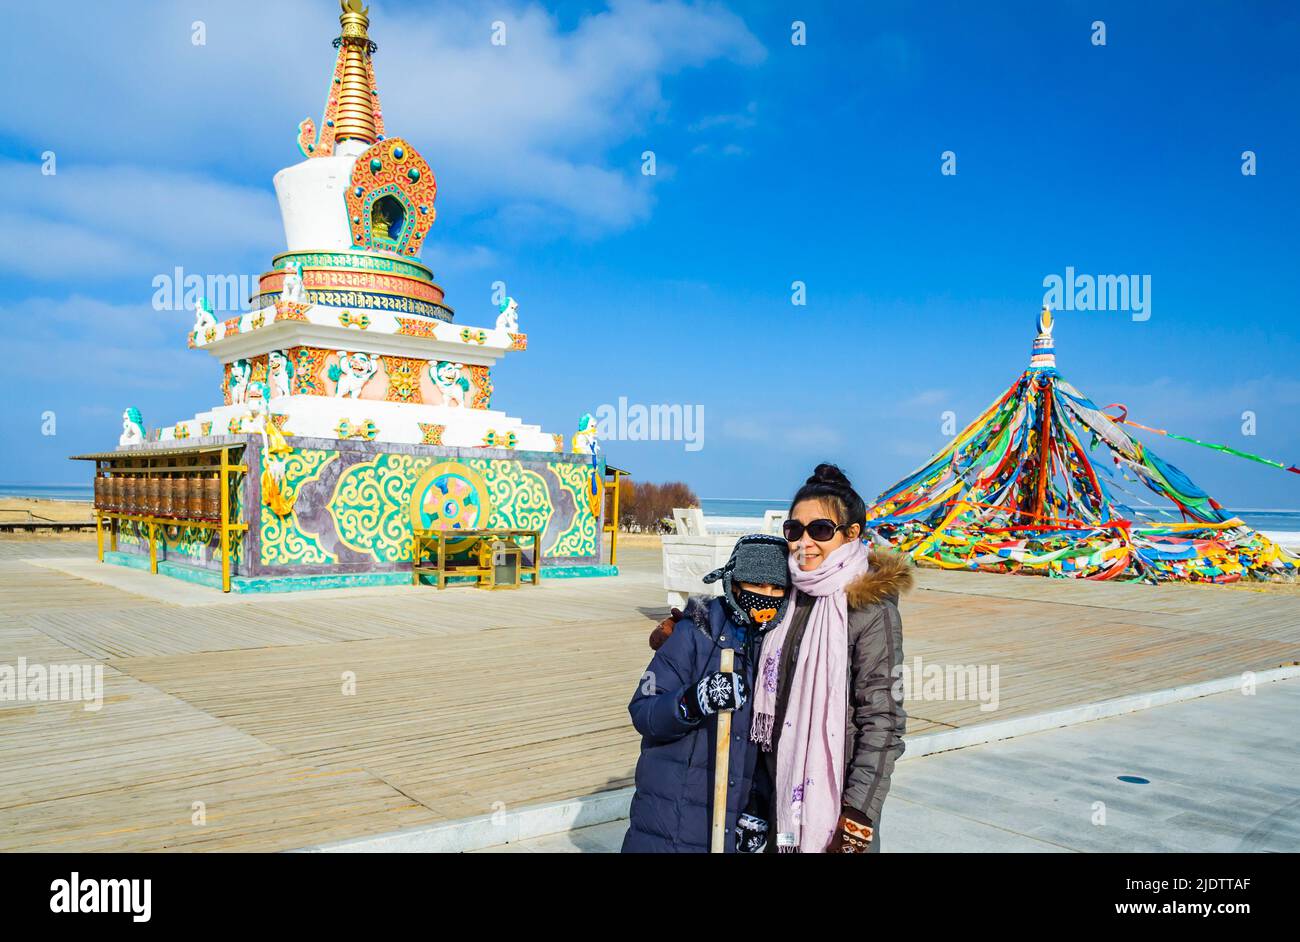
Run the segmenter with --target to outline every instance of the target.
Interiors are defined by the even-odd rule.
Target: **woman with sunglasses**
[[[759,770],[773,796],[767,851],[853,853],[879,851],[881,811],[895,762],[902,753],[906,714],[893,689],[903,654],[898,598],[913,583],[909,563],[899,554],[869,549],[862,541],[866,513],[863,501],[837,466],[822,463],[795,495],[783,532],[789,547],[793,595],[778,626],[765,635],[760,657],[762,682],[754,693],[751,739],[763,750]]]

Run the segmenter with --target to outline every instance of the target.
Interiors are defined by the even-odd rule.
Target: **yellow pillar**
[[[220,497],[220,546],[222,570],[222,591],[228,593],[231,589],[231,582],[229,548],[230,533],[229,528],[229,479],[228,475],[229,457],[229,448],[222,448],[219,477]]]
[[[95,512],[96,531],[97,553],[98,561],[102,563],[104,554],[103,541],[103,532],[101,511],[97,510]]]
[[[616,566],[617,538],[620,515],[619,510],[620,495],[621,489],[620,484],[621,474],[616,471],[614,475],[612,520],[610,522],[611,529],[610,538],[610,566]]]

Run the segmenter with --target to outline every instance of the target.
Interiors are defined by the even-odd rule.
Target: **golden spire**
[[[338,92],[334,136],[336,142],[352,139],[362,141],[369,145],[375,143],[380,132],[376,116],[378,109],[378,97],[372,90],[369,59],[374,47],[368,36],[368,9],[362,7],[362,0],[340,0],[341,9],[340,22],[342,28],[340,56],[344,62]]]

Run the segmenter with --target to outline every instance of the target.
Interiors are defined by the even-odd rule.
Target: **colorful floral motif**
[[[396,334],[437,338],[436,329],[437,322],[421,319],[401,318],[396,318],[398,326]]]
[[[508,349],[514,351],[522,351],[527,349],[527,335],[523,333],[508,333],[511,343]]]
[[[422,444],[431,445],[443,445],[442,438],[446,428],[445,424],[431,423],[424,423],[419,423],[422,434]]]
[[[423,403],[420,387],[422,373],[427,361],[423,360],[393,356],[381,356],[388,378],[388,386],[385,400],[406,403]]]
[[[473,400],[468,404],[471,408],[480,409],[489,409],[493,390],[489,367],[480,365],[466,365],[463,370],[470,377],[474,392]]]
[[[338,319],[340,323],[343,327],[356,327],[362,330],[367,329],[371,322],[370,318],[364,313],[358,314],[345,310],[339,314]]]
[[[293,394],[325,395],[325,386],[320,373],[325,365],[327,352],[318,348],[301,346],[291,349],[295,369],[291,380]]]
[[[295,321],[307,321],[306,313],[311,304],[275,300],[274,305],[276,312],[276,320]]]
[[[394,245],[398,254],[412,257],[419,254],[424,239],[435,218],[436,181],[432,170],[420,154],[403,138],[393,137],[375,142],[358,157],[353,167],[345,197],[354,248],[374,249]],[[400,230],[392,239],[371,230],[376,201],[389,197],[400,204],[403,211]]]

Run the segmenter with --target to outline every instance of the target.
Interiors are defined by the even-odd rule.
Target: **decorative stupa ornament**
[[[338,51],[320,131],[309,117],[299,124],[298,144],[304,155],[310,157],[332,156],[336,145],[349,140],[359,141],[366,145],[374,144],[384,136],[383,118],[376,85],[372,58],[378,47],[368,36],[368,8],[363,7],[361,0],[341,0],[341,35],[333,42]]]
[[[1032,352],[1030,364],[1030,369],[1055,369],[1056,365],[1052,332],[1054,322],[1051,310],[1045,303],[1037,319],[1037,326],[1038,332],[1033,342]]]

